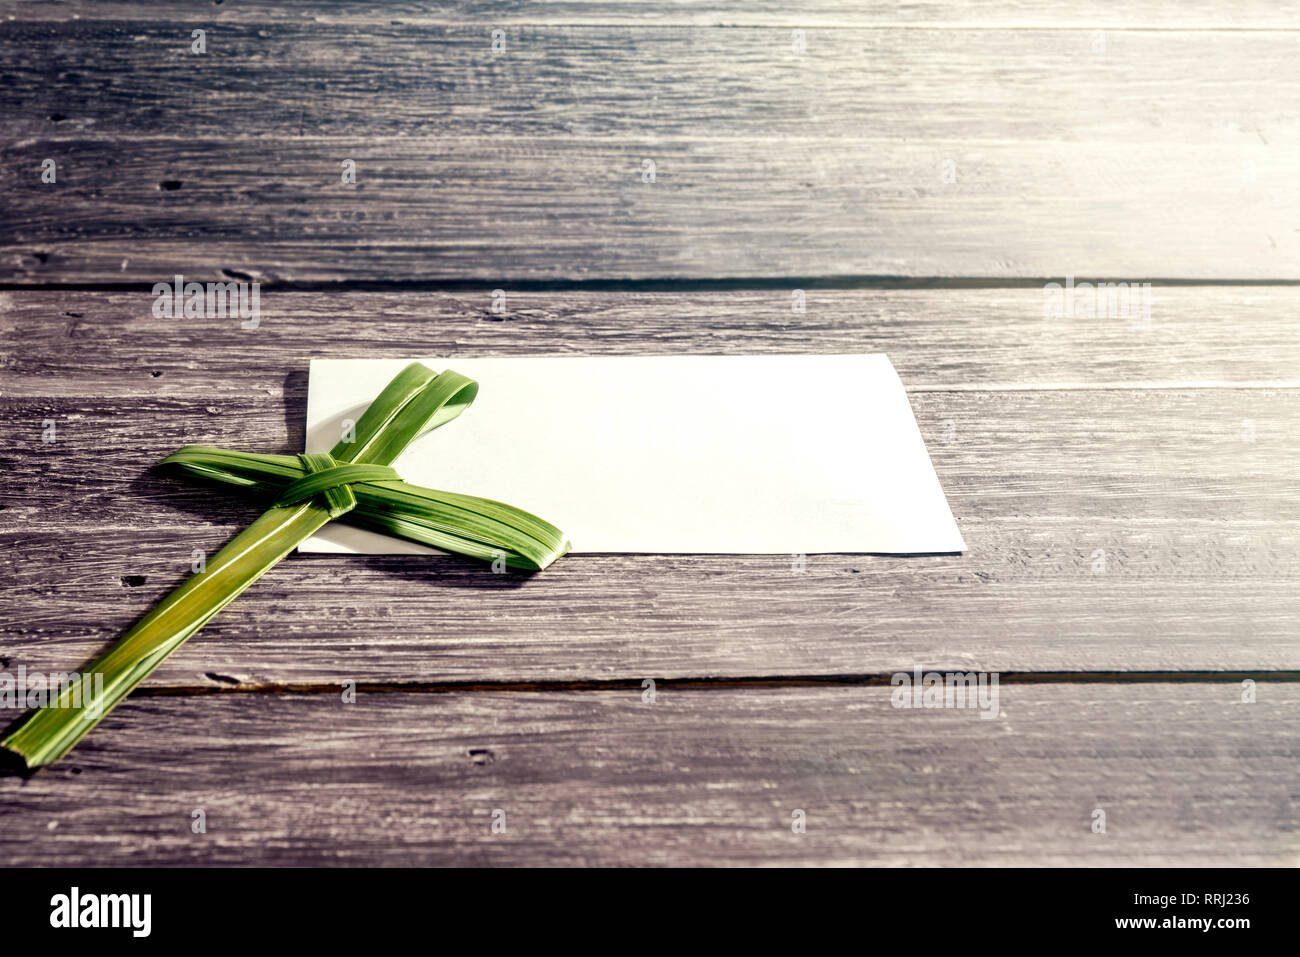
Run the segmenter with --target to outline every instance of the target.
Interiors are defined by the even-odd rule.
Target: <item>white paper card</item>
[[[533,512],[566,531],[576,552],[713,553],[913,553],[962,551],[965,547],[931,463],[900,380],[886,355],[834,355],[626,357],[419,358],[433,370],[452,369],[481,383],[477,399],[460,417],[419,439],[393,464],[402,477],[413,484],[497,499]],[[356,419],[408,360],[316,360],[310,366],[306,451],[327,452],[341,437],[344,419]],[[334,522],[304,544],[301,550],[355,553],[433,553],[428,547]]]

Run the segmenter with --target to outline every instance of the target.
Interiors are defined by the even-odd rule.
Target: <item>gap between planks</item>
[[[1274,683],[1300,683],[1300,671],[1233,671],[1006,671],[997,673],[1000,684],[1036,685],[1103,684],[1238,683],[1246,679]],[[356,682],[356,693],[390,694],[519,693],[551,692],[555,693],[641,690],[644,678],[614,678],[606,679],[543,681]],[[680,690],[727,689],[786,689],[832,686],[890,687],[893,677],[892,673],[785,676],[689,677],[657,681],[658,687]],[[132,697],[180,697],[220,694],[271,694],[314,695],[339,693],[342,683],[244,682],[209,672],[213,685],[179,685],[137,688]],[[950,670],[925,668],[924,673]]]
[[[577,292],[648,292],[679,293],[788,291],[794,288],[836,290],[872,290],[893,291],[1040,289],[1051,283],[1059,283],[1063,277],[971,276],[918,276],[875,274],[844,275],[605,278],[577,279],[555,278],[485,278],[292,280],[256,276],[223,269],[222,275],[198,274],[187,277],[187,282],[257,281],[265,292],[300,293],[354,293],[359,292],[424,293],[488,292],[501,285],[516,293]],[[151,293],[152,283],[137,280],[122,282],[95,281],[43,282],[0,281],[0,292]],[[1186,288],[1211,287],[1298,287],[1300,278],[1193,278],[1172,276],[1143,278],[1155,291],[1165,287]],[[1092,283],[1133,282],[1128,276],[1089,275],[1085,280]]]

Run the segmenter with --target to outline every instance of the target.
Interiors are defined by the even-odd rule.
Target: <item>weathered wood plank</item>
[[[1300,240],[1292,222],[1300,194],[1290,163],[1300,141],[1300,84],[1291,32],[1108,31],[1106,53],[1093,54],[1087,31],[823,29],[809,31],[809,53],[794,54],[786,31],[684,27],[522,28],[507,53],[495,57],[483,27],[231,23],[203,58],[188,54],[188,31],[157,20],[134,24],[0,24],[0,55],[10,63],[0,102],[5,165],[30,172],[0,182],[0,196],[10,213],[0,228],[0,277],[17,282],[155,281],[176,271],[217,279],[224,269],[279,280],[883,275],[1035,277],[1077,273],[1119,278],[1299,278]],[[357,162],[357,185],[339,182],[343,159]],[[58,183],[41,183],[44,159],[59,163]],[[643,161],[655,162],[655,182],[643,182]]]
[[[1297,668],[1294,622],[1300,613],[1300,511],[1293,491],[1298,452],[1286,425],[1300,417],[1300,390],[1201,390],[1161,391],[922,392],[911,397],[970,552],[929,558],[815,557],[797,574],[788,555],[744,558],[597,556],[571,558],[523,583],[453,559],[313,557],[293,559],[236,604],[158,678],[164,683],[191,684],[209,671],[247,681],[338,680],[340,672],[381,680],[599,678],[612,676],[873,673],[921,659],[1020,670]],[[153,476],[146,467],[186,441],[268,449],[294,447],[301,424],[280,398],[214,400],[202,395],[189,398],[11,400],[4,411],[17,428],[0,459],[9,475],[10,497],[0,515],[8,612],[0,633],[4,655],[33,668],[75,667],[185,576],[195,547],[210,553],[253,517],[257,507],[228,494]],[[39,441],[47,417],[56,423],[56,442]]]
[[[916,666],[1014,671],[1300,671],[1295,622],[1300,616],[1300,524],[1003,521],[962,523],[972,551],[960,557],[809,556],[801,573],[788,556],[574,556],[530,580],[494,575],[486,567],[453,558],[299,556],[286,560],[158,669],[148,685],[173,688],[360,682],[555,682],[755,676],[879,675]],[[0,535],[0,587],[6,596],[0,622],[0,665],[44,673],[78,670],[190,573],[193,548],[210,553],[236,530],[179,527],[170,530],[106,529]]]
[[[624,140],[775,140],[800,163],[816,153],[804,140],[985,144],[1071,142],[1075,147],[1214,144],[1214,133],[1237,134],[1247,147],[1297,128],[1290,99],[1300,80],[1280,70],[1294,44],[1290,31],[1108,31],[1104,49],[1095,50],[1087,30],[944,30],[829,28],[806,30],[807,52],[792,51],[789,31],[663,26],[616,28],[520,27],[499,54],[485,26],[234,24],[212,32],[205,55],[191,53],[190,26],[167,18],[128,23],[0,24],[0,46],[11,70],[0,128],[12,136],[70,140],[98,133],[117,142],[143,137],[228,141],[245,149],[261,137],[330,137],[336,145],[362,146],[374,135],[428,142],[436,138],[512,137],[502,148],[525,152],[530,137],[619,137]],[[1107,170],[1111,176],[1140,176],[1130,167]],[[1239,162],[1230,172],[1241,186]]]
[[[1242,521],[1263,522],[1300,520],[1293,482],[1300,452],[1290,426],[1300,418],[1300,389],[1192,389],[1188,390],[1072,390],[916,392],[909,398],[956,516],[964,520],[1007,518]],[[246,520],[250,509],[229,491],[191,485],[147,471],[156,462],[185,443],[270,451],[301,448],[301,405],[278,396],[208,397],[199,389],[187,399],[144,395],[134,399],[0,398],[0,411],[12,424],[7,447],[0,449],[9,499],[0,519],[0,530],[42,531],[81,528],[174,528],[182,524],[229,524]],[[53,441],[44,441],[52,422]]]
[[[960,4],[931,0],[903,5],[883,0],[810,0],[793,7],[783,0],[749,0],[743,4],[720,1],[683,3],[678,0],[485,0],[445,2],[389,2],[379,5],[361,0],[329,0],[301,6],[266,0],[215,5],[209,0],[25,0],[11,15],[25,21],[82,19],[140,21],[169,17],[180,22],[245,23],[299,22],[365,24],[489,24],[641,25],[874,26],[905,24],[916,27],[957,28],[974,25],[1019,28],[1044,25],[1053,26],[1132,28],[1158,26],[1186,29],[1213,27],[1294,29],[1300,10],[1294,0],[1240,0],[1228,6],[1208,0],[1131,0],[1121,10],[1099,0],[967,0]]]
[[[454,292],[261,292],[261,323],[254,331],[221,319],[156,319],[148,292],[0,291],[0,397],[166,399],[227,399],[300,417],[305,397],[305,371],[312,357],[539,355],[732,354],[887,352],[910,391],[1066,388],[1267,387],[1300,385],[1300,324],[1293,287],[1153,287],[1150,322],[1111,316],[1046,318],[1049,297],[1039,287],[987,289],[840,289],[809,287],[804,292],[804,313],[795,313],[796,289],[672,292],[627,290],[522,292],[505,285],[505,313],[493,313],[491,288]],[[300,422],[285,435],[266,435],[271,443],[301,438]]]
[[[29,780],[0,778],[5,813],[0,845],[8,864],[558,864],[927,864],[1294,865],[1300,850],[1295,834],[1300,692],[1296,684],[1259,682],[1256,703],[1243,704],[1237,682],[1202,684],[1000,685],[1000,718],[985,721],[969,710],[895,710],[887,687],[657,689],[655,704],[643,703],[641,688],[587,693],[363,694],[349,706],[337,696],[245,695],[134,699],[123,705],[62,764]],[[794,811],[806,812],[806,834],[791,832]],[[196,809],[205,814],[206,834],[191,833]],[[492,833],[493,811],[504,811],[505,833]],[[1105,834],[1092,832],[1096,810],[1105,812]]]

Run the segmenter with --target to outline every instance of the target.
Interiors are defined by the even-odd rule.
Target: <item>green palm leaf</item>
[[[413,440],[456,417],[474,401],[478,384],[449,370],[438,374],[415,362],[396,376],[357,422],[354,441],[338,443],[328,455],[284,455],[249,453],[202,446],[185,446],[158,464],[162,470],[241,487],[276,503],[222,549],[205,566],[135,624],[113,647],[85,667],[83,674],[102,677],[102,691],[96,682],[73,683],[0,743],[34,768],[52,763],[64,755],[155,668],[225,606],[332,518],[446,550],[524,570],[542,570],[568,551],[569,544],[559,529],[523,510],[487,499],[407,485],[389,465]]]

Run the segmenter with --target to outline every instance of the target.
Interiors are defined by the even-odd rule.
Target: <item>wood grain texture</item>
[[[911,402],[971,551],[963,555],[922,558],[818,556],[797,576],[788,557],[582,556],[529,580],[503,579],[457,559],[295,557],[245,596],[155,676],[158,687],[336,681],[555,681],[759,675],[877,674],[923,662],[1021,671],[1296,669],[1300,516],[1294,491],[1300,394],[1293,387],[1296,327],[1289,288],[1160,288],[1147,327],[1116,319],[1043,319],[1041,289],[809,290],[806,314],[791,314],[788,289],[707,293],[509,292],[504,319],[488,311],[489,293],[267,293],[262,326],[249,332],[230,322],[154,320],[148,294],[13,292],[0,296],[0,321],[6,334],[0,401],[11,435],[0,455],[12,492],[0,514],[0,582],[9,597],[0,624],[0,654],[36,670],[76,668],[186,575],[194,548],[210,553],[251,519],[257,507],[231,494],[153,476],[147,466],[190,441],[273,451],[302,446],[307,361],[312,355],[744,353],[888,350],[912,391]],[[56,442],[41,441],[46,419],[55,422]]]
[[[1300,692],[1295,684],[1258,683],[1256,704],[1242,704],[1238,684],[1001,685],[999,718],[985,721],[969,710],[895,710],[887,686],[684,690],[659,685],[654,704],[642,703],[641,689],[587,693],[364,694],[348,706],[338,696],[242,695],[133,699],[112,714],[66,763],[30,779],[0,778],[4,821],[0,849],[10,865],[35,864],[591,865],[882,864],[1296,865],[1300,849],[1295,831]],[[206,834],[190,832],[195,808],[206,812]],[[806,834],[790,829],[795,809],[806,812]],[[1106,813],[1106,834],[1091,832],[1096,809]],[[505,833],[490,832],[496,809],[505,812]]]
[[[1219,133],[1244,146],[1263,146],[1298,129],[1294,97],[1300,78],[1282,69],[1295,43],[1291,31],[1108,31],[1103,50],[1085,30],[935,30],[828,28],[805,31],[806,53],[794,52],[788,31],[650,25],[624,28],[520,27],[497,54],[483,25],[244,23],[213,30],[205,54],[191,53],[190,24],[167,17],[136,22],[0,23],[0,46],[9,74],[0,129],[13,138],[101,138],[125,145],[140,138],[182,143],[225,140],[245,151],[258,140],[312,138],[360,148],[380,136],[428,145],[431,139],[508,137],[498,148],[523,156],[535,137],[705,142],[770,141],[800,161],[801,140],[860,143],[916,140],[925,145],[1027,145],[1065,141],[1081,152],[1093,146],[1213,146]],[[1137,181],[1144,171],[1130,164],[1105,172]],[[1193,155],[1177,156],[1185,183]],[[1242,186],[1239,162],[1230,172]]]
[[[1041,287],[986,289],[832,289],[812,285],[804,290],[805,313],[793,312],[795,288],[784,286],[734,291],[652,292],[622,289],[521,292],[505,284],[505,313],[493,314],[490,287],[462,291],[262,292],[260,327],[246,331],[233,321],[155,319],[148,292],[0,292],[0,398],[173,400],[194,403],[198,397],[237,402],[258,416],[276,407],[291,427],[265,441],[299,443],[308,363],[314,357],[545,355],[746,354],[887,352],[910,392],[926,391],[1227,387],[1238,389],[1300,386],[1300,323],[1294,286],[1154,286],[1149,324],[1120,317],[1046,318],[1048,299]]]
[[[1054,523],[1040,521],[962,523],[972,551],[959,557],[812,556],[797,575],[788,556],[577,556],[527,581],[496,575],[469,562],[448,558],[299,556],[285,561],[160,667],[148,685],[175,688],[361,682],[417,683],[574,682],[760,676],[880,675],[917,666],[1063,672],[1300,671],[1294,624],[1300,611],[1300,526],[1271,524],[1132,525],[1118,521]],[[0,622],[0,654],[8,667],[48,673],[79,669],[188,575],[193,548],[210,553],[235,531],[180,527],[169,530],[111,529],[0,535],[0,583],[6,596]]]
[[[263,0],[225,4],[201,0],[27,0],[13,7],[15,17],[24,21],[65,21],[71,19],[137,21],[172,19],[218,23],[272,23],[291,22],[369,24],[498,24],[764,26],[876,26],[904,24],[921,28],[945,29],[992,25],[1012,29],[1046,25],[1089,29],[1101,26],[1118,28],[1163,27],[1183,30],[1222,27],[1241,29],[1295,29],[1300,7],[1294,0],[1240,0],[1229,5],[1206,0],[1130,0],[1121,9],[1098,0],[966,0],[959,4],[934,0],[901,4],[887,0],[805,0],[794,6],[783,0],[748,0],[742,3],[713,0],[457,0],[446,2],[331,0],[302,5]]]
[[[1294,493],[1294,471],[1299,451],[1289,429],[1300,416],[1300,389],[1163,390],[966,391],[913,393],[912,406],[949,499],[960,518],[1130,519],[1136,521],[1294,521],[1300,518],[1300,504]],[[249,514],[230,491],[190,485],[149,473],[148,468],[184,443],[280,452],[300,448],[301,404],[287,405],[280,396],[246,400],[208,397],[198,388],[190,399],[143,396],[137,399],[0,399],[0,409],[14,426],[8,447],[0,451],[12,497],[0,521],[0,528],[29,531],[97,527],[174,528],[198,515],[201,523],[238,521]],[[46,422],[54,422],[54,442],[45,442]]]
[[[254,503],[150,474],[147,466],[187,441],[284,452],[301,447],[308,359],[323,356],[889,352],[971,549],[961,556],[811,556],[800,573],[786,556],[576,556],[533,578],[502,576],[460,558],[293,556],[226,610],[60,765],[29,779],[0,775],[0,850],[8,864],[888,864],[1296,865],[1300,614],[1300,370],[1294,286],[1231,283],[1300,279],[1297,3],[1048,2],[744,4],[562,0],[546,3],[134,3],[11,5],[0,22],[0,265],[0,463],[0,668],[77,669],[256,514]],[[191,279],[250,278],[264,281],[261,326],[152,317],[144,290],[181,272]],[[888,675],[914,669],[1001,671],[1001,716],[890,708]],[[1150,320],[1045,317],[1043,281],[1224,280],[1227,286],[1155,286]],[[358,162],[356,188],[338,182],[342,158]],[[188,54],[192,28],[207,29],[208,53]],[[808,812],[808,834],[790,833],[794,808]],[[495,286],[507,291],[505,315],[488,310]],[[39,182],[44,159],[58,162],[57,184]],[[343,681],[361,684],[357,704],[339,700]],[[190,833],[193,809],[206,810],[208,833]],[[507,812],[507,834],[490,832],[493,808]],[[1257,681],[1258,702],[1241,703],[1243,679]]]
[[[1290,158],[1300,143],[1300,88],[1289,31],[1108,31],[1105,52],[1093,54],[1090,34],[1076,30],[933,30],[830,28],[809,30],[809,53],[791,52],[788,31],[689,27],[523,27],[499,56],[481,26],[231,23],[203,57],[188,54],[188,30],[157,18],[145,22],[0,23],[0,58],[9,64],[0,104],[4,163],[27,173],[0,182],[0,199],[11,213],[0,228],[0,278],[14,282],[154,282],[177,271],[209,279],[231,270],[269,280],[675,278],[841,276],[941,276],[1265,279],[1300,277],[1300,238],[1293,225],[1300,194]],[[357,162],[356,186],[339,181],[344,158]],[[58,183],[40,182],[44,159],[58,162]],[[656,163],[654,183],[641,179],[646,159]]]

